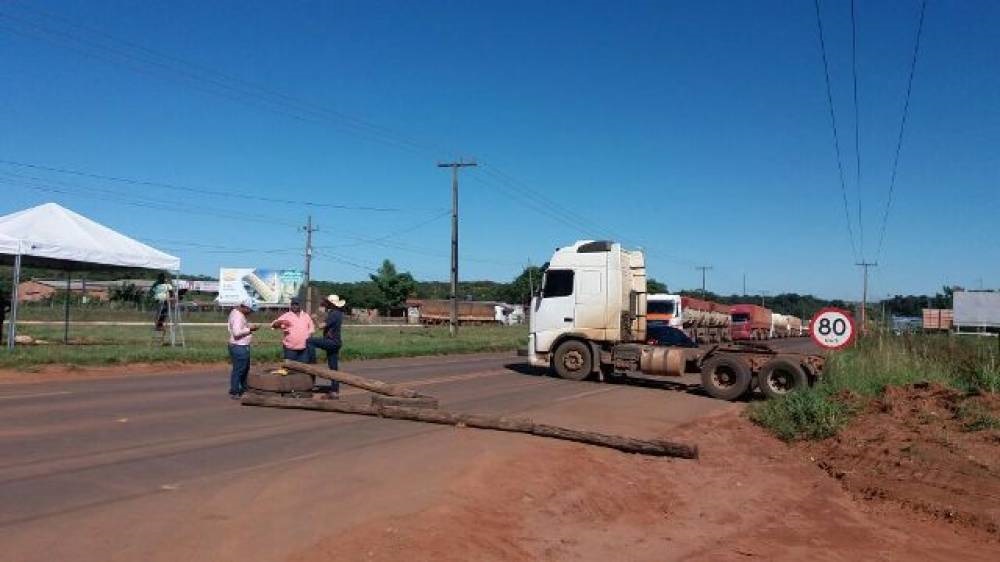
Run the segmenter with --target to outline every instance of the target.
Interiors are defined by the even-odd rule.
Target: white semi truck
[[[546,266],[540,294],[532,298],[528,354],[530,365],[552,369],[561,378],[576,380],[640,372],[647,375],[675,377],[683,374],[689,361],[698,366],[705,391],[714,397],[732,400],[751,392],[755,382],[767,396],[781,395],[811,383],[821,372],[824,360],[820,356],[779,353],[763,345],[723,344],[700,350],[646,344],[647,295],[645,259],[641,251],[630,251],[611,241],[578,241],[572,245],[557,249]]]

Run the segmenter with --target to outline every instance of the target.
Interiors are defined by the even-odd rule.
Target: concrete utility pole
[[[476,161],[465,161],[460,158],[457,162],[445,163],[437,163],[438,168],[452,168],[452,225],[451,248],[451,285],[450,289],[451,307],[451,314],[449,326],[451,336],[456,336],[458,329],[458,298],[457,294],[458,288],[458,172],[460,168],[477,166]]]
[[[711,266],[696,266],[696,269],[700,270],[702,274],[702,286],[701,291],[703,295],[706,293],[706,271],[714,268]]]
[[[306,235],[305,258],[305,264],[303,285],[305,292],[305,309],[308,314],[312,314],[312,293],[310,288],[311,272],[311,263],[313,250],[312,245],[312,234],[319,229],[313,226],[310,214],[307,219],[307,224],[302,228]]]
[[[863,295],[860,319],[861,323],[861,333],[866,334],[866,314],[868,285],[868,275],[870,267],[877,267],[877,262],[863,262],[856,263],[857,266],[862,267],[864,272],[863,277]]]

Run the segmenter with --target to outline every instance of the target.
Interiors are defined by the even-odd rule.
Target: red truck
[[[731,321],[731,335],[733,340],[761,340],[770,338],[772,311],[764,307],[751,304],[735,304],[730,307]]]

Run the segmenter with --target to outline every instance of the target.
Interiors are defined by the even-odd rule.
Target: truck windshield
[[[674,314],[675,310],[675,303],[672,301],[647,301],[647,314]]]
[[[734,313],[731,318],[733,323],[741,323],[749,321],[750,315],[746,313]]]
[[[573,295],[574,272],[571,270],[553,270],[549,269],[545,274],[543,290],[542,294],[543,298],[563,297]]]

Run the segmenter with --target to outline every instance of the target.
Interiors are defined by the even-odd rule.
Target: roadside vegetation
[[[822,439],[835,435],[854,416],[861,412],[875,399],[881,398],[888,388],[922,384],[935,384],[958,391],[964,397],[1000,394],[1000,353],[993,338],[957,337],[942,335],[912,335],[900,336],[880,335],[864,339],[851,349],[832,355],[828,360],[823,379],[812,388],[780,399],[753,404],[749,410],[749,418],[785,441]],[[960,402],[954,414],[965,421],[965,430],[1000,429],[1000,418],[978,401]]]
[[[27,370],[35,370],[44,365],[61,364],[73,366],[168,362],[195,363],[227,362],[227,330],[225,326],[184,326],[186,346],[173,348],[160,345],[159,334],[155,340],[150,326],[70,326],[70,345],[62,345],[63,330],[61,326],[26,325],[18,332],[51,343],[19,346],[12,352],[0,352],[0,368]],[[527,327],[476,326],[462,327],[455,339],[449,336],[447,327],[371,327],[347,325],[344,329],[344,347],[341,354],[342,360],[383,358],[514,350],[527,342]],[[280,333],[263,327],[254,338],[253,362],[278,362],[281,356]],[[318,359],[325,357],[320,350]]]

